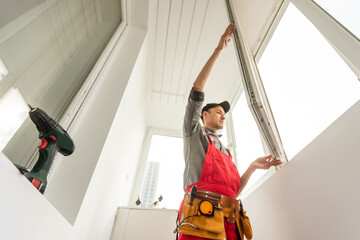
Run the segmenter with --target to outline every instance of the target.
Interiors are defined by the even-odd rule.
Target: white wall
[[[37,239],[41,240],[50,239],[58,240],[67,239],[71,239],[72,231],[73,231],[72,227],[52,205],[43,197],[6,157],[1,151],[0,154],[0,180],[2,183],[1,189],[0,220],[0,238],[9,240],[28,239]]]
[[[145,31],[138,29],[129,27],[125,31],[114,51],[107,66],[103,70],[100,78],[95,84],[87,99],[76,117],[76,122],[70,126],[69,133],[73,139],[76,145],[75,153],[63,159],[52,179],[45,194],[46,198],[72,223],[75,221],[77,214],[87,190],[88,185],[95,169],[106,139],[120,102],[123,100],[123,95],[145,36]]]
[[[254,232],[254,240],[264,239],[271,240],[299,240],[308,239],[320,240],[325,239],[329,240],[336,239],[360,239],[360,193],[359,189],[360,177],[360,147],[359,143],[360,135],[360,130],[358,126],[360,121],[360,101],[354,105],[306,147],[288,163],[262,185],[247,197],[244,202],[244,206],[247,211],[252,223]]]
[[[109,239],[118,205],[124,206],[128,206],[133,183],[136,176],[136,170],[138,163],[138,158],[144,138],[146,134],[145,99],[145,90],[144,86],[146,61],[145,53],[146,45],[143,45],[140,52],[116,115],[90,183],[74,226],[76,230],[74,239]]]
[[[108,61],[71,127],[69,133],[74,140],[77,147],[73,155],[63,158],[47,188],[46,195],[56,208],[49,202],[24,178],[4,155],[0,154],[0,179],[2,183],[0,213],[0,239],[32,239],[36,240],[49,239],[72,239],[76,240],[87,239],[109,239],[117,207],[128,204],[131,186],[135,176],[139,151],[145,135],[144,96],[143,82],[145,78],[144,74],[146,54],[144,43],[146,29],[139,28],[131,19],[135,18],[139,21],[136,14],[141,15],[140,19],[146,20],[147,6],[143,4],[142,8],[137,11],[132,9],[129,18],[129,24],[125,30],[121,39],[115,47]]]

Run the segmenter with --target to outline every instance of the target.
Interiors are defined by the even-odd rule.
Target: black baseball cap
[[[223,107],[225,113],[227,113],[230,109],[230,105],[228,101],[224,101],[220,103],[209,103],[202,108],[201,117],[202,119],[202,115],[204,111],[207,111],[211,108],[218,106],[222,106],[222,109]]]

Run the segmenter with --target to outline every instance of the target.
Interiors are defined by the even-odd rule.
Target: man
[[[218,130],[222,129],[226,118],[225,114],[229,111],[230,107],[229,103],[225,101],[221,103],[211,103],[203,107],[204,95],[203,90],[212,69],[222,50],[225,49],[235,28],[235,24],[230,24],[226,29],[213,53],[201,71],[194,83],[187,104],[183,128],[185,165],[184,176],[184,183],[185,197],[181,205],[179,212],[179,239],[184,240],[207,239],[224,239],[225,235],[227,240],[240,239],[235,221],[237,221],[239,210],[239,202],[235,199],[245,186],[253,172],[257,169],[268,169],[272,166],[281,165],[281,161],[277,159],[272,159],[271,155],[259,158],[252,162],[246,172],[240,177],[236,167],[232,161],[232,157],[230,153],[224,146],[219,139]],[[216,220],[217,216],[221,216],[221,222]],[[200,125],[200,118],[202,119],[204,127]],[[205,212],[200,209],[206,209]]]

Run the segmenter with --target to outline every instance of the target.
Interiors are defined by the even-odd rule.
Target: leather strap
[[[195,197],[196,198],[203,200],[204,199],[212,201],[214,205],[214,208],[218,209],[222,209],[221,204],[221,196],[223,195],[207,191],[198,190]],[[185,195],[185,197],[189,197],[190,199],[191,193],[192,192],[186,192]]]
[[[240,209],[240,205],[239,200],[236,199],[231,197],[226,196],[222,196],[221,199],[221,204],[224,210],[230,209],[228,211],[224,211],[224,216],[227,217],[227,222],[230,223],[235,223],[235,221],[239,213]],[[227,212],[229,213],[226,213]]]
[[[198,190],[196,194],[195,198],[211,200],[214,204],[215,209],[222,209],[224,213],[224,217],[226,217],[228,223],[235,223],[235,221],[239,213],[240,209],[240,204],[239,200],[236,199],[231,197],[208,191],[200,190]],[[190,197],[192,193],[188,192],[185,192],[185,197]]]

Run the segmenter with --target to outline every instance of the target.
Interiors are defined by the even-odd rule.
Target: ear
[[[205,119],[205,115],[207,118],[208,113],[209,112],[205,111],[203,113],[203,119]]]

